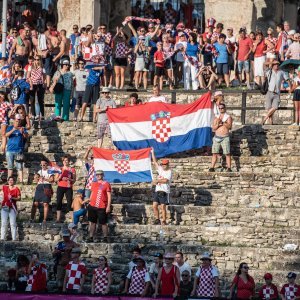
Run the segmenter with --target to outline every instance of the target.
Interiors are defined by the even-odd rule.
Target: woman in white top
[[[51,203],[51,198],[53,194],[52,185],[54,181],[54,175],[49,172],[48,162],[46,160],[42,160],[41,163],[41,170],[40,170],[35,174],[35,178],[34,178],[37,183],[37,184],[33,201],[34,201],[33,204],[31,214],[31,221],[34,221],[35,216],[37,208],[41,205],[43,205],[44,210],[43,219],[43,223],[45,224],[48,216],[49,206],[50,201]],[[40,220],[42,216],[40,214]]]

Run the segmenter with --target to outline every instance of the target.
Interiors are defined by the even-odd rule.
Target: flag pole
[[[6,57],[6,46],[7,28],[7,4],[8,0],[3,0],[2,17],[2,50],[2,57]]]

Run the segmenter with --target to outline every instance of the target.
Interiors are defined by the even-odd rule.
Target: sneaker
[[[161,223],[159,219],[156,219],[153,223],[153,225],[160,225]]]
[[[252,88],[250,84],[251,83],[247,83],[247,88],[248,90],[252,90]]]
[[[86,243],[93,243],[94,240],[93,237],[90,237],[86,239]]]
[[[231,168],[227,168],[226,172],[227,171],[228,172],[232,172],[232,169]]]
[[[211,172],[215,172],[215,169],[213,168],[209,168],[209,170],[207,171]]]

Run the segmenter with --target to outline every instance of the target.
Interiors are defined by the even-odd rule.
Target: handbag
[[[269,83],[272,75],[272,70],[271,70],[268,78],[264,81],[263,85],[261,85],[260,90],[260,91],[262,95],[266,95],[268,91],[269,87]]]
[[[63,92],[64,88],[64,81],[63,74],[62,76],[60,72],[60,78],[62,78],[62,83],[58,82],[55,85],[53,89],[54,93],[54,94],[58,94]]]
[[[43,187],[43,188],[45,196],[49,197],[50,199],[52,197],[54,193],[52,187],[48,188],[47,186],[46,188],[44,184]]]
[[[17,153],[15,157],[15,160],[18,162],[24,162],[24,154],[22,153]]]

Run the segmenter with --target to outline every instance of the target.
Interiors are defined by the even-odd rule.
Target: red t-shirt
[[[278,299],[278,291],[277,287],[273,284],[269,285],[271,286],[263,285],[259,291],[259,298],[262,299]]]
[[[93,182],[91,186],[91,192],[90,201],[90,205],[97,208],[106,208],[108,203],[108,197],[107,193],[110,192],[111,192],[111,186],[108,182],[104,181],[100,181],[96,182]]]
[[[62,187],[71,188],[72,188],[74,182],[69,179],[74,179],[76,175],[76,171],[75,168],[72,168],[70,167],[66,169],[65,170],[61,169],[62,173],[60,178],[58,182],[58,186]],[[63,178],[67,178],[69,180],[62,180]]]
[[[165,63],[164,60],[164,56],[163,51],[156,51],[154,55],[154,60],[163,60],[163,62],[157,62],[156,61],[155,66],[160,67],[162,67],[163,68]]]
[[[240,299],[248,299],[252,296],[254,296],[254,292],[255,284],[254,279],[250,276],[248,276],[248,281],[246,282],[244,282],[244,280],[238,276],[235,276],[235,277],[232,284],[236,284],[237,286],[237,298]]]
[[[238,60],[241,61],[245,61],[245,56],[249,53],[250,49],[251,47],[252,49],[253,41],[248,37],[244,38],[246,39],[239,39],[238,44]]]
[[[4,185],[2,188],[4,196],[3,198],[2,205],[3,206],[7,206],[11,208],[14,206],[15,210],[17,208],[16,203],[16,201],[10,199],[12,198],[16,198],[21,196],[21,192],[19,188],[15,186],[12,190],[10,190],[8,185]]]
[[[265,55],[266,54],[262,52],[264,51],[268,48],[267,47],[264,40],[263,40],[257,45],[254,55],[254,57],[260,57]]]

